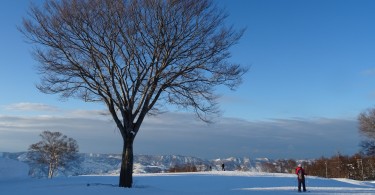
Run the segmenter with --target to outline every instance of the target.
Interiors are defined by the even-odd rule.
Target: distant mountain
[[[234,158],[234,157],[223,159],[206,160],[194,157],[174,155],[134,155],[134,173],[151,173],[168,172],[168,170],[175,167],[194,166],[197,171],[209,171],[211,166],[212,171],[221,170],[221,164],[225,163],[225,170],[231,170],[256,171],[261,171],[261,163],[268,162],[271,160],[267,159],[251,159],[247,157],[239,158]],[[57,175],[64,175],[68,176],[75,175],[110,175],[119,174],[121,163],[121,154],[95,154],[81,153],[75,162],[71,162],[69,167],[58,172]],[[14,153],[7,153],[5,152],[1,154],[5,158],[16,160],[29,164],[30,170],[29,175],[36,177],[44,177],[46,170],[44,168],[30,162],[27,158],[26,152]]]

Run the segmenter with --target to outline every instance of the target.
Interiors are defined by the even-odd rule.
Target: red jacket
[[[308,174],[305,173],[305,170],[301,167],[297,167],[295,172],[298,176],[298,173],[301,169],[302,173],[302,177],[304,178],[304,176]]]

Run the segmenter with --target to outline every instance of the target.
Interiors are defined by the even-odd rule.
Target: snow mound
[[[6,158],[4,158],[0,157],[0,181],[4,180],[15,179],[25,178],[28,177],[29,167],[28,165],[22,162]]]

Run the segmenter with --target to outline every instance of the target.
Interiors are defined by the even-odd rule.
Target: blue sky
[[[248,28],[237,46],[233,46],[231,61],[252,67],[244,77],[244,82],[235,92],[220,87],[217,92],[222,95],[220,101],[223,117],[211,126],[194,120],[194,116],[184,113],[170,113],[146,120],[140,133],[136,139],[135,152],[145,154],[177,154],[211,158],[234,156],[245,156],[279,158],[307,158],[333,155],[338,152],[351,154],[357,151],[360,138],[358,134],[356,118],[360,112],[375,105],[375,94],[375,0],[251,0],[217,0],[218,5],[224,7],[229,14],[228,21],[237,28]],[[100,114],[105,108],[97,104],[84,103],[79,100],[60,101],[57,96],[42,94],[34,86],[40,80],[35,70],[36,63],[32,58],[30,52],[33,46],[26,44],[17,29],[26,13],[30,1],[3,0],[0,7],[0,131],[0,151],[24,151],[31,144],[38,140],[38,135],[42,130],[60,131],[76,139],[79,143],[82,152],[121,153],[121,137],[108,117],[104,117]]]
[[[281,1],[264,0],[262,1],[236,1],[236,4],[223,1],[231,15],[229,19],[239,26],[247,26],[247,32],[240,43],[233,50],[233,60],[245,64],[250,64],[252,68],[238,94],[248,100],[247,114],[250,118],[321,117],[353,117],[364,109],[373,105],[374,99],[374,75],[375,27],[372,23],[375,19],[375,15],[372,11],[375,7],[375,1],[323,1],[293,1],[289,0]]]

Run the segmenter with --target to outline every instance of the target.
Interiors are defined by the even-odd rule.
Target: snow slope
[[[23,178],[27,178],[28,176],[29,168],[27,164],[19,161],[6,158],[2,158],[0,155],[0,182],[2,182],[4,180],[9,180]]]
[[[51,194],[58,195],[79,195],[100,195],[104,194],[119,195],[147,195],[151,194],[156,195],[181,195],[200,194],[204,195],[251,194],[295,194],[297,193],[295,176],[290,174],[277,174],[225,171],[227,172],[212,171],[214,172],[187,173],[165,174],[167,173],[145,174],[134,174],[134,189],[117,188],[118,176],[89,176],[59,177],[51,180],[43,179],[24,178],[16,180],[8,180],[0,182],[0,193],[7,195],[26,195],[30,194],[47,195]],[[342,179],[338,180],[313,177],[307,177],[307,187],[311,194],[375,194],[375,185],[370,182],[361,182]]]

